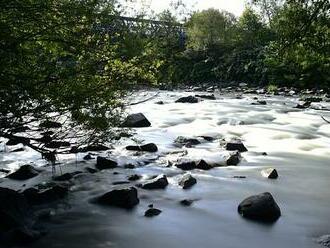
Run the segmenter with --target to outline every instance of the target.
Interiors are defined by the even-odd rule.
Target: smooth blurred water
[[[132,170],[124,169],[116,169],[120,174],[116,175],[110,170],[91,175],[83,175],[77,178],[65,206],[59,206],[57,213],[50,222],[44,224],[50,230],[49,234],[28,247],[39,248],[70,248],[139,247],[143,248],[156,247],[204,247],[241,248],[251,247],[288,248],[296,247],[303,248],[320,247],[314,239],[322,235],[330,233],[330,150],[330,125],[323,121],[320,115],[330,119],[330,113],[325,111],[293,109],[299,99],[280,97],[258,97],[267,101],[267,105],[251,105],[253,96],[246,96],[243,100],[217,94],[217,101],[205,100],[195,104],[173,103],[177,98],[191,94],[186,92],[169,92],[163,91],[153,100],[134,106],[129,111],[133,113],[142,112],[152,122],[152,127],[137,129],[135,137],[142,142],[155,142],[160,149],[156,155],[134,156],[124,149],[125,145],[135,143],[126,138],[118,144],[112,154],[122,165],[128,161],[135,163],[152,158],[154,162]],[[180,169],[165,166],[167,160],[176,159],[179,155],[167,155],[167,152],[180,149],[172,145],[174,140],[179,135],[193,137],[205,135],[219,138],[213,142],[205,142],[193,148],[186,148],[188,158],[203,160],[223,164],[229,154],[219,146],[220,139],[241,138],[249,151],[243,154],[243,160],[238,166],[220,167],[207,171],[190,171],[199,183],[189,190],[182,190],[176,183],[184,173]],[[143,174],[145,179],[148,175],[164,174],[168,176],[170,184],[166,190],[147,191],[139,189],[140,204],[132,211],[100,206],[89,203],[90,199],[113,188],[123,186],[112,186],[112,182],[126,180],[127,176],[135,173]],[[282,215],[276,223],[268,225],[243,219],[237,214],[237,205],[248,196],[266,191],[271,192],[282,210]],[[29,151],[18,153],[0,153],[1,163],[12,169],[27,161],[33,161],[40,166],[44,163],[36,152]],[[63,170],[78,170],[88,165],[93,167],[94,161],[73,163],[74,156],[61,157],[62,162],[67,163]],[[264,179],[259,171],[272,166],[278,170],[279,176],[277,180]],[[164,212],[152,219],[143,217],[144,212],[151,203]],[[199,199],[190,207],[183,207],[177,202],[186,198]],[[154,92],[146,92],[134,97],[134,102],[149,97]],[[0,186],[9,185],[20,188],[21,186],[4,179]],[[235,179],[234,176],[246,176],[246,179]],[[164,105],[154,104],[160,100],[165,101]],[[261,152],[267,152],[268,156],[262,156]],[[31,185],[41,178],[30,181]],[[329,103],[319,103],[329,107]]]

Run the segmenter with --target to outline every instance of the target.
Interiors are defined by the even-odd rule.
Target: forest
[[[330,90],[330,0],[245,0],[243,13],[238,16],[218,8],[194,9],[183,1],[173,1],[168,9],[161,12],[126,9],[124,2],[135,3],[130,0],[4,0],[0,2],[0,218],[0,247],[54,248],[59,247],[219,247],[220,237],[225,247],[291,247],[330,247],[329,198]],[[140,217],[157,217],[148,222]],[[241,222],[240,216],[250,221]]]

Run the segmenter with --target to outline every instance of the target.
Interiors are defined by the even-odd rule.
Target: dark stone
[[[195,161],[185,161],[187,162],[183,162],[175,163],[174,166],[183,170],[191,170],[196,169],[196,165]]]
[[[13,136],[6,142],[7,147],[8,146],[12,146],[16,145],[21,144],[25,145],[30,144],[30,139],[25,137]]]
[[[9,169],[5,169],[1,168],[0,171],[1,173],[5,173],[6,174],[10,173],[10,170]]]
[[[244,152],[248,151],[246,147],[244,145],[240,140],[233,140],[229,142],[226,145],[226,150],[231,151],[235,151]]]
[[[182,97],[175,101],[177,103],[198,103],[198,98],[197,98],[193,96],[189,96],[185,97]]]
[[[158,147],[153,143],[149,143],[141,146],[127,146],[126,149],[132,151],[139,151],[152,152],[156,152],[158,151]]]
[[[247,177],[245,176],[233,176],[233,178],[238,179],[245,179]]]
[[[295,107],[295,108],[300,109],[306,109],[310,107],[311,106],[311,102],[307,101],[301,104],[297,104]]]
[[[185,200],[181,200],[180,203],[181,205],[187,207],[192,205],[194,201],[195,200],[189,199],[183,199]]]
[[[302,100],[306,102],[322,102],[323,101],[322,97],[309,97],[301,99]]]
[[[156,102],[155,103],[155,104],[162,105],[165,103],[162,101],[158,101]]]
[[[16,180],[26,180],[35,177],[39,175],[40,171],[36,169],[31,165],[27,164],[22,166],[16,171],[6,176],[8,178]]]
[[[129,169],[134,169],[135,167],[135,165],[133,164],[126,164],[125,163],[124,168]]]
[[[89,154],[86,155],[82,158],[85,160],[91,160],[94,158]]]
[[[81,171],[77,171],[75,172],[70,173],[66,173],[64,174],[59,176],[55,176],[54,179],[56,181],[66,181],[72,179],[75,175],[83,173]]]
[[[128,188],[120,189],[117,189],[113,190],[97,198],[96,202],[100,204],[114,206],[127,209],[130,209],[137,205],[139,202],[138,196],[136,188],[132,187]]]
[[[126,117],[126,120],[123,122],[122,127],[133,127],[131,128],[138,127],[147,127],[151,126],[151,124],[147,118],[141,113],[135,113],[137,114],[132,114]]]
[[[166,188],[168,184],[167,177],[165,175],[161,175],[150,181],[145,183],[141,186],[144,189],[152,189],[150,190],[157,189],[164,189]]]
[[[62,147],[68,147],[72,144],[70,142],[62,141],[52,141],[50,142],[44,145],[46,146],[44,147],[56,149]]]
[[[215,140],[216,139],[210,136],[199,136],[201,137],[205,140],[209,142],[211,142]]]
[[[213,166],[209,165],[206,161],[202,160],[200,160],[196,165],[196,169],[207,170],[209,170],[213,168]]]
[[[112,185],[117,185],[127,184],[131,183],[128,181],[116,181],[118,182],[113,182]]]
[[[252,103],[252,105],[267,105],[267,102],[263,100],[260,100],[255,103]]]
[[[11,152],[12,153],[25,151],[25,150],[22,146],[22,148],[15,149],[9,152]]]
[[[143,177],[137,174],[135,174],[128,177],[129,182],[130,181],[136,181],[142,178]]]
[[[281,212],[279,207],[270,193],[266,192],[261,194],[248,197],[239,204],[238,209],[239,214],[246,218],[256,220],[267,222],[273,222],[277,220],[281,215]]]
[[[21,127],[17,127],[13,129],[12,128],[12,133],[17,133],[24,132],[28,130],[29,130],[31,129],[27,126],[19,126]]]
[[[144,216],[147,217],[151,217],[158,216],[162,211],[158,209],[154,208],[148,208],[150,209],[146,210]]]
[[[187,138],[182,136],[178,136],[175,140],[174,143],[179,146],[192,146],[197,145],[202,143],[197,139],[193,138]]]
[[[97,162],[95,166],[98,170],[111,169],[116,168],[118,166],[117,162],[110,159],[99,156],[97,158]]]
[[[48,186],[44,189],[30,188],[27,189],[23,191],[23,193],[29,203],[34,205],[34,204],[38,205],[39,204],[47,204],[47,203],[59,200],[67,196],[67,194],[69,190],[67,185],[62,184],[53,184],[55,185],[50,185]]]
[[[212,95],[196,95],[194,96],[199,98],[211,100],[216,100],[216,96],[215,98],[214,94],[210,94]]]
[[[179,185],[182,186],[183,189],[188,189],[190,188],[197,183],[197,181],[194,177],[189,174],[187,174],[183,176],[179,182]]]
[[[276,169],[272,168],[267,168],[269,169],[265,169],[261,171],[262,176],[270,179],[274,179],[278,178],[278,174]]]
[[[39,127],[44,128],[61,128],[62,126],[62,124],[58,122],[48,120],[43,122],[39,125]]]
[[[240,163],[240,154],[238,153],[237,153],[230,155],[231,156],[227,159],[226,164],[229,166],[235,165],[233,166],[235,166]]]

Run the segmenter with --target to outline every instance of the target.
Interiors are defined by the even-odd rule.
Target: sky
[[[214,8],[227,11],[232,13],[238,16],[242,13],[245,5],[245,0],[181,0],[186,5],[188,9],[197,10],[201,10],[210,8]],[[174,0],[130,0],[130,6],[137,10],[143,8],[140,6],[149,6],[154,12],[158,13],[165,9],[167,9],[170,7],[170,3]]]

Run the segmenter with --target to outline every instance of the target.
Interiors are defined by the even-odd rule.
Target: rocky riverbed
[[[324,247],[330,243],[326,238],[330,235],[330,159],[330,125],[320,116],[330,120],[330,105],[325,97],[320,101],[313,99],[304,102],[298,101],[301,97],[292,92],[284,96],[274,96],[252,91],[239,95],[235,92],[220,93],[172,91],[140,92],[132,97],[131,101],[136,103],[155,95],[151,100],[130,107],[129,113],[143,113],[147,123],[140,114],[138,128],[132,128],[134,136],[120,139],[116,144],[104,144],[112,148],[106,151],[94,152],[87,157],[88,152],[59,156],[59,163],[56,167],[57,178],[51,179],[52,169],[37,153],[21,145],[9,146],[2,145],[0,156],[2,175],[0,187],[12,189],[20,193],[15,199],[20,202],[23,193],[32,213],[24,213],[17,218],[32,220],[40,238],[29,244],[13,244],[14,247],[50,248],[63,247],[78,248],[101,247],[248,247],[297,247],[301,248]],[[17,173],[5,178],[10,173],[27,163],[33,163],[33,168],[27,167],[23,174]],[[25,221],[22,225],[27,228],[32,227],[31,221]],[[2,195],[6,197],[15,193],[5,191]],[[256,199],[266,201],[254,203]],[[125,126],[135,126],[127,122]]]

